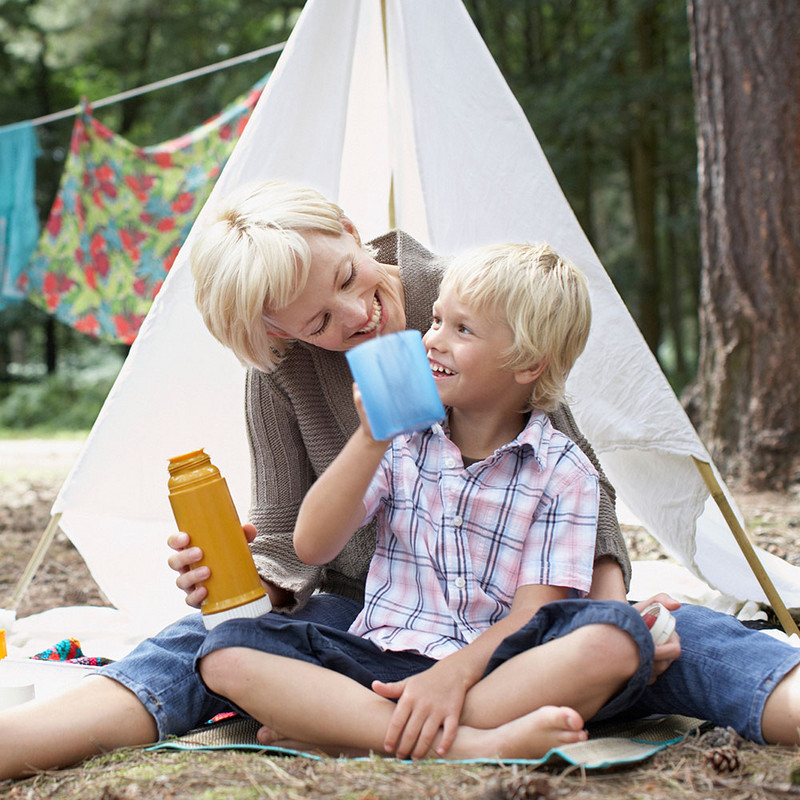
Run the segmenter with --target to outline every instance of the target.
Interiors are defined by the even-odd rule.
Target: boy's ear
[[[533,367],[515,371],[514,376],[517,383],[523,385],[533,383],[540,377],[546,366],[546,362],[543,362]]]
[[[346,215],[342,214],[340,217],[340,220],[346,232],[352,235],[356,241],[359,247],[361,246],[361,239],[356,227],[354,224]]]

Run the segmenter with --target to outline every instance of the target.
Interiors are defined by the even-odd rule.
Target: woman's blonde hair
[[[284,354],[287,341],[268,334],[263,316],[288,306],[305,288],[311,261],[310,249],[303,234],[316,231],[340,236],[344,231],[342,209],[315,190],[275,181],[245,186],[220,202],[214,211],[212,219],[192,247],[190,259],[195,285],[195,302],[210,332],[224,345],[230,348],[244,364],[266,371],[274,369]]]
[[[564,399],[567,375],[586,345],[591,323],[591,308],[587,285],[580,271],[553,251],[548,244],[501,244],[470,250],[455,258],[446,271],[439,291],[449,290],[478,313],[505,320],[513,333],[513,345],[501,356],[504,367],[516,371],[544,366],[534,384],[528,407],[553,412]]]

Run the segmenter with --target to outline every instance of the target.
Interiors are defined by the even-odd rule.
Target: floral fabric
[[[30,300],[69,325],[92,336],[131,344],[195,219],[246,124],[265,83],[266,77],[229,107],[187,135],[149,148],[136,147],[104,126],[84,107],[76,120],[60,189],[31,262],[17,284]]]

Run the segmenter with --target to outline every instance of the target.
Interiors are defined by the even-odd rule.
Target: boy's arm
[[[362,423],[336,458],[310,488],[301,504],[294,532],[294,546],[299,558],[306,564],[326,564],[339,554],[363,520],[365,510],[362,502],[389,442],[375,440],[371,435],[358,391],[354,384],[354,400]]]
[[[403,758],[409,756],[420,759],[428,753],[438,731],[442,729],[442,736],[436,747],[438,755],[444,755],[454,740],[467,692],[481,679],[492,655],[503,640],[523,627],[545,603],[566,598],[570,592],[568,588],[546,585],[525,585],[517,589],[508,615],[480,634],[474,641],[443,659],[425,671],[400,682],[388,684],[377,681],[373,682],[372,689],[386,698],[399,699],[386,733],[385,750]]]

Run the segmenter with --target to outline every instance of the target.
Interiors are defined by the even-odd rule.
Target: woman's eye
[[[318,336],[325,332],[328,326],[330,319],[330,315],[326,314],[324,317],[322,322],[319,328],[310,334],[312,336]]]
[[[355,265],[351,263],[350,273],[348,277],[342,286],[343,289],[347,289],[352,285],[356,278],[357,274],[357,269]]]

